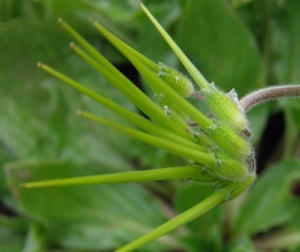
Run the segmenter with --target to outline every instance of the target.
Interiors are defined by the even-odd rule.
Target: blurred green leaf
[[[228,92],[234,87],[240,96],[245,94],[263,85],[264,77],[264,67],[261,57],[254,39],[248,29],[242,23],[227,3],[223,0],[209,1],[211,0],[193,1],[187,0],[185,3],[182,17],[178,26],[178,32],[175,38],[181,48],[209,81],[214,82],[223,89]]]
[[[86,251],[95,250],[112,249],[120,246],[138,237],[164,222],[165,218],[160,214],[160,210],[156,201],[144,191],[141,186],[132,184],[118,185],[100,185],[42,188],[34,190],[20,188],[19,184],[26,181],[31,181],[82,176],[89,175],[98,174],[98,169],[95,164],[87,164],[82,171],[82,166],[73,162],[59,161],[29,162],[12,162],[6,166],[6,173],[11,190],[22,214],[41,225],[50,241],[70,249],[81,249]],[[172,239],[167,237],[165,239],[149,245],[148,249],[144,247],[143,251],[149,251],[160,250],[164,247],[166,243],[171,243]],[[106,172],[110,171],[102,169]]]
[[[290,221],[299,213],[300,205],[300,200],[292,196],[291,189],[292,183],[300,178],[299,161],[293,160],[285,161],[270,167],[262,174],[260,176],[257,182],[255,183],[247,200],[240,210],[240,214],[235,223],[233,231],[234,234],[244,234],[253,235],[260,232],[264,232],[275,226],[282,225]]]
[[[27,226],[27,220],[26,222],[23,218],[13,217],[6,217],[2,215],[0,215],[0,245],[1,251],[6,252],[18,252],[22,251],[22,249],[24,242],[25,238],[24,237],[26,232]]]
[[[300,2],[296,0],[288,0],[290,1],[285,1],[285,3],[280,9],[274,21],[274,27],[272,31],[272,35],[273,37],[272,41],[273,43],[272,47],[274,56],[273,67],[274,65],[275,75],[279,83],[300,83],[300,74],[299,70],[300,58],[300,31],[299,27],[300,19]]]
[[[300,80],[299,66],[300,62],[300,31],[298,25],[300,21],[300,2],[296,0],[291,0],[282,5],[277,14],[277,17],[274,21],[272,32],[273,40],[272,48],[274,56],[273,64],[272,65],[274,69],[274,74],[278,82],[282,84],[288,84],[292,83],[299,84]],[[298,132],[300,128],[299,113],[300,104],[299,100],[287,99],[282,99],[279,103],[283,108],[285,113],[286,125],[287,128],[285,132],[285,154],[289,156],[293,155],[297,142]]]
[[[1,140],[4,151],[11,159],[20,158],[55,157],[69,155],[73,151],[73,157],[81,159],[92,158],[99,159],[99,152],[105,155],[106,164],[114,166],[110,160],[119,161],[125,169],[126,165],[120,156],[123,151],[127,150],[126,145],[129,139],[104,127],[96,125],[76,116],[76,110],[82,108],[111,118],[124,123],[124,121],[96,103],[85,97],[51,77],[44,77],[43,73],[36,67],[36,62],[41,59],[48,63],[87,86],[130,109],[135,110],[130,102],[122,95],[117,92],[100,76],[70,52],[66,45],[67,38],[62,35],[53,44],[50,37],[59,35],[56,31],[47,31],[41,37],[42,30],[34,26],[20,26],[19,30],[6,32],[0,38],[0,51],[4,61],[0,61],[0,84],[1,106],[6,108],[0,112]],[[30,33],[30,41],[22,40],[23,35]],[[20,42],[18,43],[10,43],[11,40]],[[121,151],[117,154],[117,149]]]
[[[222,209],[220,206],[211,210],[204,215],[189,223],[186,226],[189,232],[182,236],[180,240],[188,251],[209,251],[214,252],[221,251],[222,237]],[[213,193],[210,188],[205,186],[201,186],[192,181],[190,183],[186,183],[178,193],[175,199],[175,206],[179,213],[183,212],[193,206],[200,202]]]
[[[45,232],[44,231],[40,224],[35,223],[31,223],[29,227],[29,230],[24,247],[22,251],[25,252],[40,252],[47,251],[46,240]]]
[[[260,252],[254,248],[250,238],[246,236],[239,236],[229,241],[226,247],[226,252]]]

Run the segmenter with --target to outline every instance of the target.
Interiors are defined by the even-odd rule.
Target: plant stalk
[[[244,111],[246,113],[252,109],[254,107],[260,104],[268,101],[277,99],[281,98],[290,97],[299,98],[300,96],[300,84],[296,84],[298,85],[290,85],[274,86],[261,89],[253,92],[247,95],[240,100],[240,104]]]
[[[107,184],[118,183],[141,182],[153,181],[164,180],[181,179],[188,178],[195,178],[198,174],[199,166],[193,165],[188,166],[174,167],[168,168],[164,168],[142,171],[125,172],[121,173],[100,175],[81,177],[76,178],[58,179],[42,181],[32,182],[26,183],[21,185],[22,187],[27,188],[47,187],[60,186],[84,185],[89,184]]]
[[[156,239],[193,220],[215,207],[224,201],[226,197],[226,192],[222,191],[217,191],[204,200],[199,203],[193,207],[158,227],[149,233],[132,242],[121,248],[114,252],[128,252],[147,244]]]

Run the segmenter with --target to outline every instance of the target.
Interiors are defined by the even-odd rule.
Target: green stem
[[[99,62],[109,71],[119,79],[123,81],[124,80],[129,80],[117,69],[103,56],[92,46],[79,34],[70,26],[60,18],[59,17],[58,21],[61,25],[76,41],[81,44],[83,48]],[[152,101],[140,90],[133,84],[132,83],[127,87],[129,88],[147,100],[148,100]]]
[[[111,33],[97,22],[94,19],[90,18],[89,20],[95,27],[99,26],[112,36],[115,38],[113,39],[124,48],[129,51],[142,61],[146,66],[154,72],[158,72],[159,71],[159,67],[158,64],[149,59],[142,54],[137,51],[125,43],[120,39]]]
[[[156,239],[193,220],[215,207],[224,201],[226,197],[226,193],[222,191],[219,191],[214,193],[207,198],[188,210],[184,212],[167,222],[163,224],[144,236],[138,239],[115,251],[116,252],[125,252],[132,251],[142,246],[147,244]]]
[[[199,166],[195,165],[189,165],[191,166],[172,167],[168,168],[164,168],[142,171],[125,172],[121,173],[103,175],[89,176],[76,178],[62,179],[49,180],[45,181],[31,182],[20,185],[25,188],[47,187],[60,186],[82,185],[91,184],[105,184],[120,183],[143,182],[149,181],[170,180],[175,179],[194,178],[198,176]]]
[[[95,21],[91,22],[99,32],[103,35],[127,58],[128,58],[137,69],[151,87],[154,90],[159,93],[162,93],[168,96],[172,99],[174,103],[189,115],[199,125],[204,128],[211,126],[213,124],[212,121],[203,114],[192,105],[188,102],[175,91],[160,78],[155,74],[153,72],[147,65],[129,50],[124,47],[115,36],[106,30],[105,28]]]
[[[67,31],[75,38],[77,42],[79,42],[88,53],[101,64],[103,71],[105,71],[115,78],[113,79],[119,80],[116,82],[110,82],[113,84],[117,84],[116,88],[117,88],[122,92],[139,108],[146,114],[156,122],[164,127],[177,134],[187,139],[192,140],[190,136],[183,130],[177,125],[176,125],[171,121],[166,119],[163,113],[153,101],[140,90],[130,81],[121,73],[104,57],[71,27],[60,18],[58,20],[62,27]],[[125,43],[119,40],[121,45],[126,46],[126,50],[130,51],[139,59],[150,69],[155,72],[159,69],[158,65],[156,64],[125,44]],[[114,40],[118,40],[116,36]],[[95,21],[91,20],[92,24]],[[98,66],[97,70],[99,70],[99,63]],[[91,64],[94,66],[96,64]]]
[[[38,66],[52,75],[81,92],[82,93],[88,96],[117,114],[128,120],[132,122],[139,127],[152,134],[186,146],[203,151],[206,151],[206,149],[192,141],[186,139],[177,134],[175,134],[165,129],[134,113],[126,109],[104,97],[94,92],[68,77],[56,71],[48,66],[38,62]],[[191,136],[190,136],[191,140],[195,139]]]
[[[141,2],[139,2],[140,5],[143,10],[160,33],[164,38],[174,52],[177,56],[186,69],[190,74],[200,88],[206,88],[210,85],[209,84],[205,78],[203,76],[182,51],[169,35],[158,22],[153,16]]]
[[[162,139],[140,131],[123,126],[112,122],[84,111],[79,111],[79,115],[81,115],[87,118],[107,126],[116,129],[137,139],[144,142],[156,147],[161,148],[171,153],[179,156],[185,158],[190,159],[198,163],[206,166],[210,168],[215,168],[215,159],[213,155],[197,150],[166,140]]]
[[[180,136],[189,140],[194,141],[194,138],[190,135],[183,129],[169,120],[167,118],[163,113],[161,109],[152,101],[148,102],[141,96],[135,92],[134,92],[129,88],[131,83],[128,79],[122,80],[118,78],[108,70],[103,67],[103,66],[99,64],[83,51],[76,46],[72,44],[73,50],[78,54],[85,60],[101,74],[112,84],[129,98],[132,102],[134,104],[150,118],[157,123],[163,127],[166,128]]]

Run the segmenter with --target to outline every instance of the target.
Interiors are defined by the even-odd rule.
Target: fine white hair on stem
[[[247,95],[240,100],[240,105],[244,110],[245,114],[249,111],[254,107],[264,102],[281,98],[288,97],[300,98],[300,84],[296,84],[292,85],[281,85],[269,87],[257,90]]]

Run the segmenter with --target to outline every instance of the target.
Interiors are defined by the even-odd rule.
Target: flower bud
[[[219,148],[212,140],[207,137],[204,133],[200,132],[201,133],[194,133],[194,136],[197,141],[198,144],[207,148],[207,149],[214,150],[219,149]]]
[[[188,117],[186,113],[177,106],[170,98],[163,94],[156,94],[155,97],[161,108],[163,109],[166,116],[175,123],[185,129],[191,131],[190,127],[188,124],[189,117]]]
[[[189,97],[194,91],[194,89],[193,85],[190,80],[178,71],[159,62],[158,64],[159,66],[159,73],[156,75],[158,76],[163,80],[175,91],[180,95],[183,97]]]
[[[217,176],[222,179],[224,179],[237,182],[241,181],[247,177],[248,173],[248,167],[246,163],[246,162],[230,158],[229,156],[224,153],[220,152],[215,152],[215,160],[216,158],[215,164],[216,162],[215,168],[212,168],[211,171],[212,172]]]
[[[229,155],[234,158],[240,159],[244,159],[248,157],[252,153],[252,149],[250,143],[230,128],[223,123],[214,119],[213,118],[213,123],[211,126],[202,129],[205,134],[212,140],[224,151]]]
[[[214,186],[215,187],[220,180],[220,178],[216,176],[212,173],[209,171],[211,170],[203,166],[199,166],[199,172],[197,176],[193,178],[193,180],[198,182],[199,184],[204,185]]]
[[[250,174],[244,181],[234,184],[236,186],[231,187],[231,189],[227,198],[227,201],[235,198],[240,195],[240,194],[246,190],[246,188],[247,188],[253,184],[256,178],[256,174],[254,172]]]
[[[220,190],[226,191],[227,193],[226,201],[232,200],[233,199],[240,195],[241,193],[245,191],[245,189],[252,185],[256,178],[256,176],[254,172],[252,173],[242,181],[237,183],[237,182],[228,181],[224,180],[225,181],[220,181],[213,189],[217,191]]]
[[[225,124],[232,128],[234,130],[238,132],[249,132],[248,126],[248,122],[244,113],[239,105],[239,103],[236,92],[233,90],[227,94],[227,95],[214,86],[214,82],[207,88],[201,89],[200,92],[204,97],[209,107],[216,117]]]

